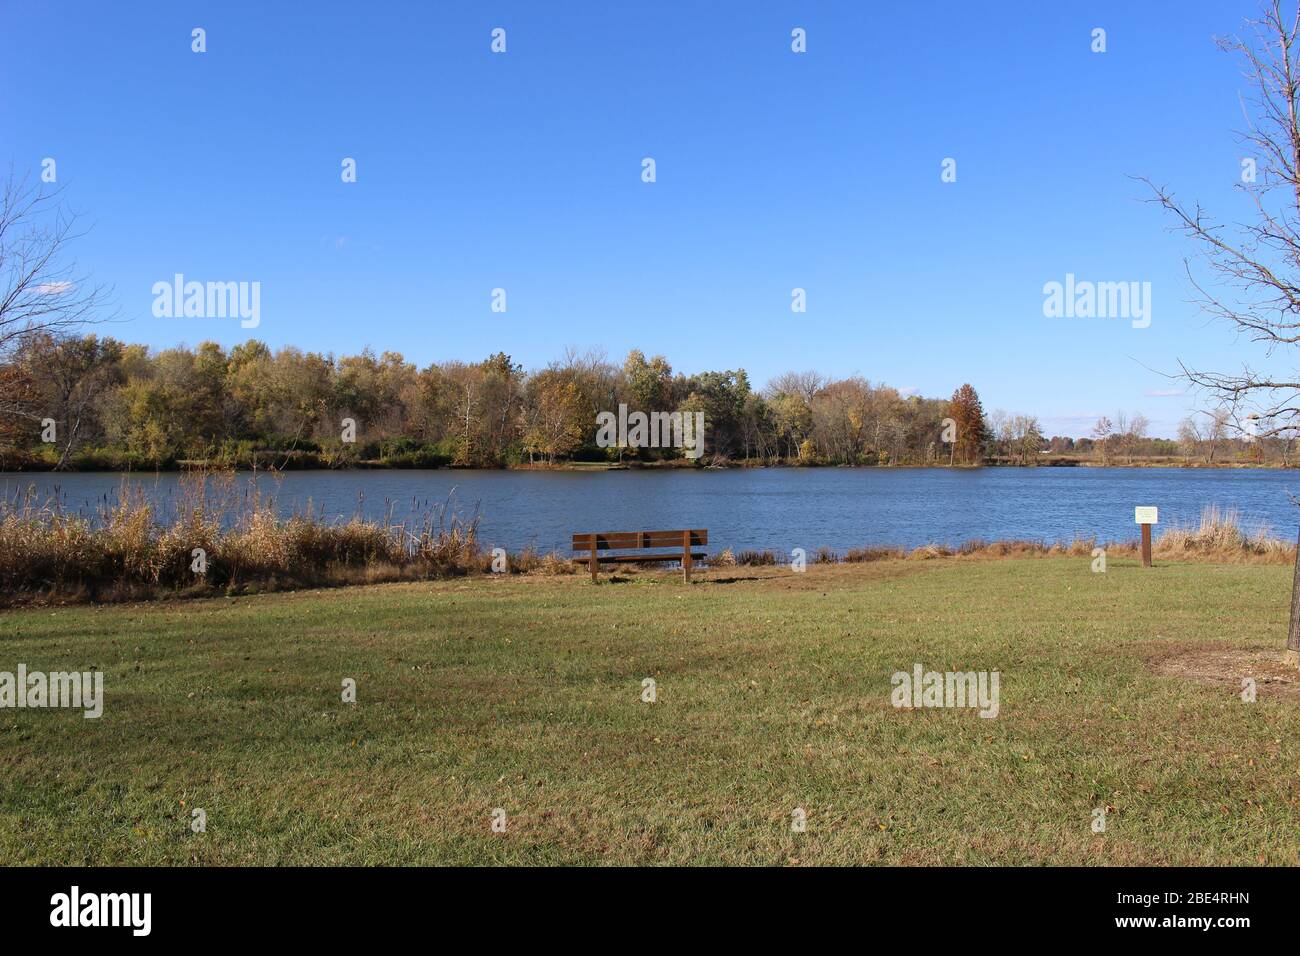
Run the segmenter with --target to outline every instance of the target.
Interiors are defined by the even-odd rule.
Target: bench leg
[[[589,563],[590,573],[592,582],[596,583],[598,579],[598,568],[596,544],[593,537],[590,554]]]
[[[689,584],[692,565],[691,540],[690,530],[683,531],[683,546],[684,550],[682,564],[685,582]]]

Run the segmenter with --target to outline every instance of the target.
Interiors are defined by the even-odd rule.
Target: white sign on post
[[[1158,508],[1154,506],[1139,506],[1135,508],[1135,523],[1140,525],[1145,524],[1158,524]]]

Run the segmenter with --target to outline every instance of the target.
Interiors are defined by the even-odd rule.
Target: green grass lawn
[[[1260,680],[1256,702],[1243,703],[1234,673],[1219,681],[1167,674],[1185,654],[1245,660],[1283,648],[1290,593],[1289,567],[1171,563],[1148,570],[1113,559],[1106,574],[1092,574],[1088,557],[1020,560],[903,560],[853,566],[710,570],[689,587],[671,572],[594,586],[584,578],[483,578],[136,606],[24,610],[0,614],[0,670],[102,668],[107,703],[98,721],[69,710],[0,710],[0,859],[9,864],[492,864],[863,864],[1297,864],[1300,860],[1300,700],[1292,682]],[[920,662],[929,670],[1000,670],[1002,710],[995,720],[957,709],[896,710],[890,703],[890,674]],[[1093,808],[1110,806],[1105,833],[1092,832]],[[345,677],[357,680],[357,704],[340,701]],[[206,811],[207,832],[190,832],[191,809]],[[657,681],[657,703],[641,702],[643,678]],[[807,832],[791,832],[793,809],[806,810]],[[507,811],[506,833],[490,829],[496,807]]]

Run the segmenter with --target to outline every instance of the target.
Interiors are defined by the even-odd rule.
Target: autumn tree
[[[623,374],[632,409],[646,412],[671,410],[674,406],[672,391],[673,377],[672,367],[664,356],[657,355],[647,361],[642,350],[632,349],[626,358],[623,367]]]
[[[1038,419],[1031,415],[1015,415],[1011,421],[1012,444],[1013,453],[1023,465],[1035,464],[1045,442]]]
[[[559,372],[545,371],[534,377],[529,384],[529,401],[526,406],[528,423],[523,435],[523,442],[531,457],[534,452],[542,453],[553,465],[557,459],[569,456],[581,445],[587,421],[583,414],[584,403],[576,383]]]
[[[19,349],[18,363],[25,368],[40,397],[40,406],[45,415],[55,421],[55,445],[61,450],[55,469],[64,468],[89,425],[97,416],[101,399],[123,379],[120,364],[123,353],[123,344],[110,338],[68,336],[55,338],[46,332],[26,337]]]
[[[0,364],[0,471],[4,466],[3,459],[5,452],[12,452],[31,442],[40,417],[41,393],[34,378],[25,367],[16,363]]]
[[[225,393],[236,411],[239,433],[245,436],[269,437],[275,433],[274,412],[275,398],[272,382],[273,359],[269,348],[260,341],[251,340],[232,347],[226,359]]]
[[[813,404],[813,435],[819,446],[828,452],[828,457],[847,463],[864,463],[869,461],[868,453],[875,435],[873,416],[873,397],[870,382],[858,376],[828,382],[815,397]]]
[[[966,464],[978,462],[981,448],[986,436],[985,416],[979,396],[973,387],[967,383],[957,389],[948,403],[946,417],[951,419],[955,425],[955,433],[950,454],[950,463],[957,461]]]
[[[785,456],[790,459],[803,458],[804,442],[809,439],[813,424],[812,405],[816,397],[826,384],[825,377],[814,371],[784,373],[771,380],[763,393],[777,441],[784,445]]]

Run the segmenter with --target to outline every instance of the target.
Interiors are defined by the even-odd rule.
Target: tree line
[[[154,351],[105,336],[38,334],[25,337],[0,365],[0,467],[101,468],[164,468],[187,462],[243,466],[308,467],[357,465],[499,467],[570,462],[686,462],[679,450],[597,446],[597,414],[623,405],[646,412],[704,412],[706,425],[705,453],[698,463],[835,464],[869,465],[974,464],[988,459],[1033,465],[1044,452],[1087,454],[1098,448],[1107,459],[1179,452],[1177,443],[1145,438],[1145,420],[1133,415],[1094,440],[1044,437],[1035,416],[984,412],[976,389],[965,383],[948,399],[918,397],[859,376],[835,379],[815,372],[788,372],[755,391],[744,369],[681,373],[662,356],[648,357],[634,348],[619,365],[599,353],[570,351],[541,370],[527,371],[502,352],[478,362],[442,361],[420,368],[394,352],[337,356],[290,347],[274,351],[254,339],[227,349],[213,342]],[[1230,454],[1229,439],[1214,438],[1218,455]]]

